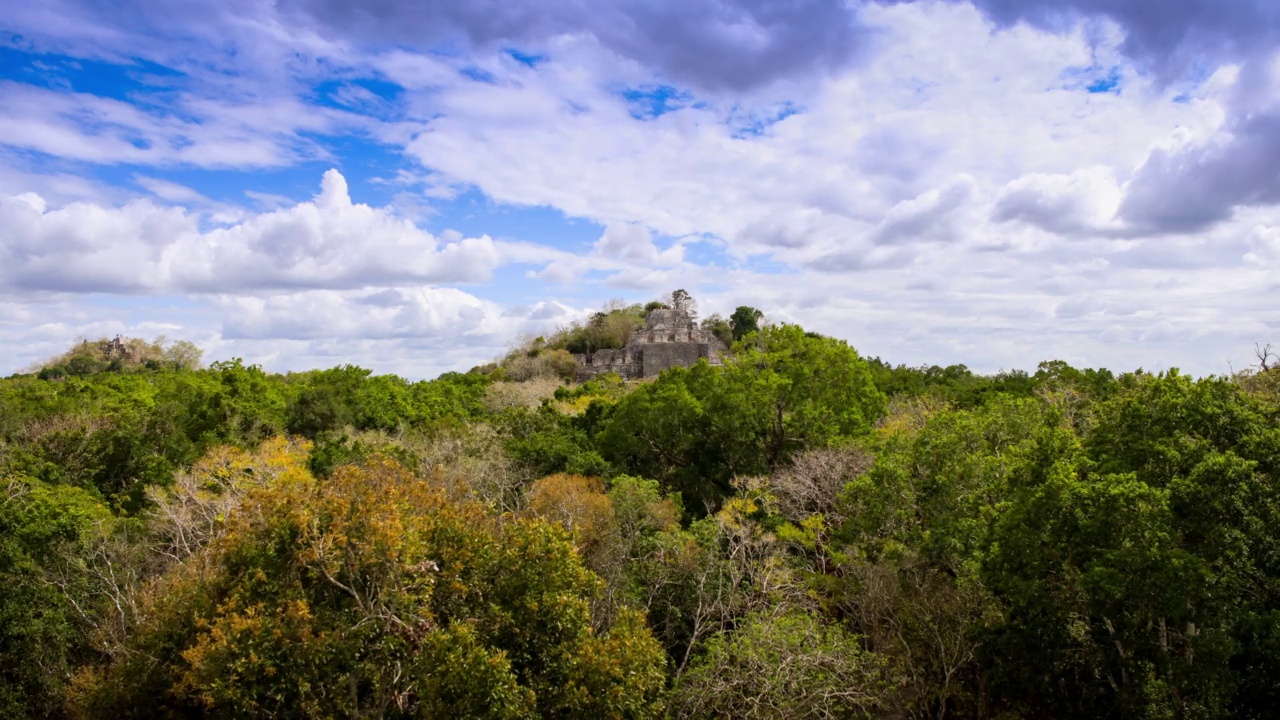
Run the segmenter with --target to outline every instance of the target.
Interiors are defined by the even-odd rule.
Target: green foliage
[[[445,422],[476,418],[484,412],[483,402],[485,391],[492,381],[487,376],[476,374],[447,373],[434,380],[417,382],[410,386],[411,422],[418,426],[429,427]]]
[[[869,361],[878,388],[891,397],[915,397],[930,396],[957,408],[977,408],[995,396],[1004,395],[1027,397],[1034,395],[1063,395],[1087,403],[1107,398],[1125,386],[1131,386],[1138,375],[1118,377],[1106,369],[1076,369],[1062,361],[1042,361],[1033,375],[1018,370],[1002,371],[993,375],[977,375],[964,365],[908,367],[904,365],[892,366],[876,357]]]
[[[606,476],[612,473],[611,466],[594,447],[583,427],[583,422],[561,414],[549,406],[545,406],[536,411],[514,408],[508,410],[496,420],[502,425],[509,437],[505,446],[512,458],[534,476],[564,473],[594,476]]]
[[[584,323],[576,324],[550,338],[546,343],[546,348],[566,350],[571,353],[587,353],[602,349],[622,348],[635,331],[643,327],[645,316],[650,308],[634,305],[625,306],[615,302],[610,308],[595,313]]]
[[[1018,693],[1045,707],[1088,713],[1115,707],[1134,717],[1196,716],[1207,717],[1257,716],[1280,690],[1274,682],[1258,682],[1262,675],[1238,676],[1232,670],[1244,662],[1260,670],[1275,667],[1256,652],[1276,636],[1277,540],[1273,530],[1280,515],[1280,444],[1275,425],[1233,382],[1214,378],[1196,381],[1175,372],[1141,378],[1134,388],[1104,403],[1085,445],[1090,460],[1062,466],[1022,489],[1009,511],[995,526],[987,579],[1009,609],[1009,621],[1000,631],[998,649],[1019,658],[1019,671],[1009,678]],[[1076,679],[1071,685],[1028,691],[1047,671]]]
[[[985,704],[1022,716],[1260,717],[1277,693],[1267,649],[1276,635],[1277,542],[1271,529],[1280,518],[1276,424],[1260,404],[1227,379],[1194,380],[1178,374],[1129,376],[1088,389],[1089,377],[1058,366],[1038,399],[995,395],[973,410],[933,410],[918,424],[889,422],[876,440],[876,464],[847,487],[837,557],[843,579],[818,582],[836,606],[856,617],[874,647],[910,678],[900,697],[920,709],[971,712]],[[1087,406],[1087,423],[1069,416],[1077,403]],[[1065,404],[1057,393],[1075,389],[1083,399]]]
[[[41,482],[18,478],[0,479],[0,586],[6,588],[0,594],[0,716],[7,718],[46,718],[60,715],[61,691],[77,665],[92,656],[88,649],[89,628],[82,614],[95,604],[93,589],[76,567],[78,557],[97,534],[110,531],[111,517],[105,508],[83,489],[53,487]]]
[[[823,447],[868,433],[885,408],[884,397],[873,385],[865,362],[844,342],[807,334],[795,326],[782,325],[755,334],[753,341],[740,346],[723,368],[712,368],[703,362],[689,369],[675,368],[619,401],[597,438],[605,457],[632,474],[656,478],[694,503],[694,507],[714,506],[731,491],[729,482],[734,476],[764,473],[805,448]]]
[[[113,340],[101,339],[94,341],[83,341],[64,354],[45,363],[38,371],[38,378],[48,380],[56,380],[68,377],[80,377],[106,372],[139,372],[163,370],[192,370],[199,367],[202,352],[190,342],[180,341],[170,344],[163,338],[150,342],[137,338],[124,338],[118,337]]]
[[[964,365],[954,365],[946,367],[933,366],[912,368],[901,365],[894,368],[874,357],[870,362],[874,371],[876,385],[888,396],[919,396],[927,394],[935,396],[956,407],[965,408],[978,407],[990,397],[998,394],[1031,395],[1035,386],[1034,378],[1021,371],[1002,372],[992,376],[976,375]]]
[[[608,373],[584,382],[576,386],[561,386],[556,389],[553,396],[557,400],[565,403],[582,400],[602,399],[615,401],[630,392],[625,380],[615,373]]]
[[[286,422],[286,399],[281,387],[257,366],[245,366],[240,359],[215,363],[209,368],[216,378],[218,386],[210,388],[205,410],[207,427],[206,433],[222,442],[253,444],[273,435],[283,432]]]
[[[712,334],[727,346],[732,345],[735,340],[730,322],[726,320],[719,314],[713,314],[702,321],[700,325],[703,330]]]
[[[744,330],[725,365],[671,369],[652,382],[628,383],[614,376],[561,387],[565,341],[588,325],[533,343],[489,370],[414,383],[351,366],[281,376],[235,360],[198,369],[194,351],[153,363],[151,344],[83,344],[40,373],[0,380],[0,716],[7,717],[441,717],[655,717],[665,711],[676,717],[1004,717],[1266,718],[1280,701],[1280,408],[1271,369],[1219,378],[1080,370],[1056,360],[1034,372],[978,376],[963,366],[911,368],[864,360],[847,344],[785,325]],[[616,305],[593,321],[598,334],[638,322],[645,308]],[[712,317],[703,326],[734,336],[738,325]]]
[[[739,306],[732,313],[728,321],[731,336],[733,341],[738,341],[759,330],[759,323],[764,317],[763,312],[750,306]]]
[[[794,611],[775,617],[749,615],[735,631],[718,634],[708,641],[703,654],[678,680],[672,696],[672,716],[678,718],[732,717],[737,718],[874,718],[889,688],[879,660],[861,647],[859,640],[838,625],[827,625],[806,613]]]

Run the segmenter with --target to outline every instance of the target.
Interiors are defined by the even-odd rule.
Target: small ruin
[[[658,308],[647,312],[644,328],[634,332],[623,348],[604,349],[589,353],[573,354],[577,364],[577,380],[581,381],[612,372],[628,379],[653,378],[669,367],[689,367],[705,357],[710,365],[721,365],[728,350],[722,341],[711,333],[699,327],[685,309]]]

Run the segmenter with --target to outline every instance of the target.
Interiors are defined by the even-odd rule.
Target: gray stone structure
[[[723,342],[712,334],[698,327],[686,311],[681,309],[654,309],[647,314],[644,328],[636,331],[623,348],[602,350],[591,353],[573,355],[578,362],[577,377],[579,381],[612,372],[628,379],[649,378],[655,377],[667,368],[678,366],[688,367],[705,357],[711,365],[721,365],[727,349]]]

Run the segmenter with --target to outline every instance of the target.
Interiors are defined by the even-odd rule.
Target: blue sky
[[[1280,114],[1279,11],[1267,0],[1176,0],[1159,6],[1079,0],[652,2],[514,2],[482,11],[469,4],[298,0],[211,2],[53,0],[0,13],[0,347],[0,373],[27,368],[81,338],[120,334],[192,339],[213,359],[240,357],[280,371],[349,362],[419,378],[483,363],[520,339],[572,322],[612,298],[643,302],[682,286],[694,294],[704,315],[751,303],[777,320],[848,338],[861,352],[908,364],[961,362],[988,372],[1058,358],[1082,365],[1219,373],[1248,364],[1254,342],[1276,341],[1280,313],[1271,302],[1280,263]]]

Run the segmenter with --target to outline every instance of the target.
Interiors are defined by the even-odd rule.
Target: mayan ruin
[[[612,372],[628,379],[653,378],[669,367],[689,367],[705,357],[710,365],[720,365],[727,350],[725,344],[711,333],[699,327],[686,309],[656,308],[646,314],[644,327],[634,332],[623,348],[597,350],[590,353],[580,353],[573,356],[578,364],[577,379],[581,381]]]

